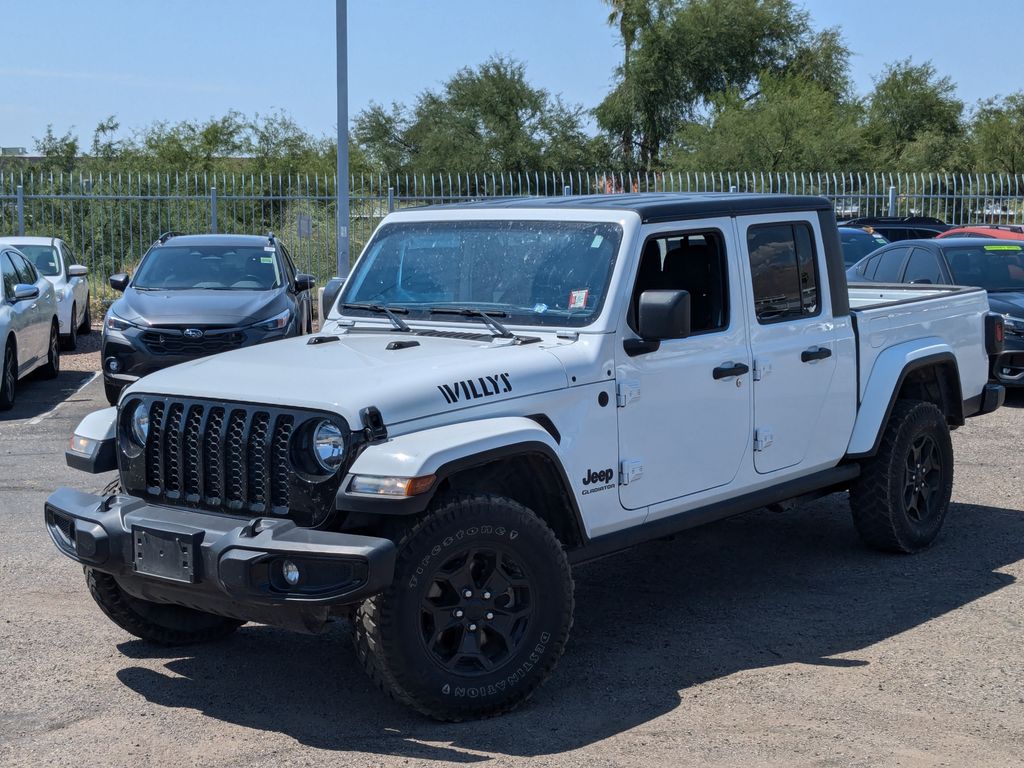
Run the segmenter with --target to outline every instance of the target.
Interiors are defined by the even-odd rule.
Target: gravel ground
[[[61,365],[63,371],[86,371],[90,372],[100,370],[99,350],[102,336],[101,332],[102,326],[98,324],[94,324],[90,333],[84,335],[80,333],[78,337],[76,351],[61,351]]]
[[[577,619],[566,656],[547,685],[519,713],[483,722],[439,726],[387,701],[369,685],[353,657],[349,629],[341,624],[315,638],[250,624],[224,643],[188,649],[161,649],[134,639],[106,620],[87,595],[80,568],[57,554],[43,530],[40,513],[45,495],[58,484],[96,490],[110,478],[85,476],[65,468],[60,451],[80,415],[104,405],[101,384],[67,368],[56,382],[26,381],[16,410],[0,424],[0,582],[3,586],[0,633],[0,766],[54,765],[383,766],[431,765],[659,766],[676,764],[727,766],[1024,766],[1024,590],[1024,494],[1018,444],[1024,427],[1024,397],[996,413],[973,420],[953,436],[958,461],[953,506],[943,534],[933,550],[913,557],[884,556],[859,546],[843,495],[835,495],[787,513],[754,512],[577,569]]]

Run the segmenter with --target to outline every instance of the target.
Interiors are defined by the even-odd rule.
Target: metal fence
[[[205,232],[275,233],[286,242],[299,268],[324,281],[336,272],[334,175],[291,174],[99,173],[51,174],[28,172],[0,174],[0,234],[54,235],[68,241],[80,262],[89,267],[94,296],[110,298],[107,274],[131,270],[158,235],[166,231]],[[886,215],[930,215],[952,223],[1024,223],[1024,176],[983,174],[811,173],[653,173],[630,174],[549,172],[506,174],[440,174],[359,176],[350,179],[350,249],[354,259],[386,212],[401,208],[500,196],[587,194],[634,192],[762,192],[823,195],[833,201],[839,218]]]

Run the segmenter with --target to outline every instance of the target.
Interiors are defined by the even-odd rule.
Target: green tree
[[[70,172],[74,170],[79,150],[79,139],[72,133],[73,127],[60,137],[54,134],[52,124],[48,124],[44,137],[34,137],[35,148],[38,153],[43,156],[42,168],[51,171]]]
[[[98,123],[93,134],[91,149],[91,156],[102,161],[109,161],[119,158],[122,154],[126,147],[126,143],[123,139],[119,140],[114,138],[120,128],[120,124],[115,115],[111,115]]]
[[[981,171],[1000,171],[1012,174],[1024,173],[1024,91],[1018,91],[1000,100],[994,98],[980,102],[971,121],[972,152],[976,168]]]
[[[876,148],[876,164],[893,165],[904,170],[942,170],[949,168],[949,158],[960,157],[964,138],[963,104],[955,95],[955,85],[948,76],[940,77],[930,61],[915,66],[909,58],[889,65],[881,77],[877,79],[868,100],[866,136],[870,144]]]
[[[808,14],[789,0],[668,0],[649,4],[648,23],[637,30],[632,45],[624,38],[627,54],[617,74],[617,85],[594,112],[599,125],[612,137],[626,166],[658,167],[663,147],[682,125],[700,118],[723,93],[730,92],[744,99],[757,97],[762,77],[795,72],[843,98],[848,90],[847,63],[849,53],[836,30],[813,31]]]
[[[832,92],[815,82],[792,75],[763,77],[760,92],[753,100],[734,90],[718,96],[707,119],[688,124],[678,131],[665,155],[666,167],[676,170],[743,171],[787,171],[833,169],[849,169],[861,162],[863,145],[862,130],[859,124],[860,106],[854,103],[837,102]]]
[[[497,55],[476,68],[463,68],[448,80],[440,91],[423,91],[412,110],[394,103],[390,109],[375,104],[355,117],[353,135],[370,160],[384,172],[493,171],[509,173],[551,169],[579,168],[588,170],[597,167],[606,155],[603,141],[588,137],[584,129],[582,107],[566,105],[561,99],[528,84],[523,63]]]

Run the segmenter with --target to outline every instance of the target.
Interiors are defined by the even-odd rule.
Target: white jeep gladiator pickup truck
[[[395,698],[434,718],[455,720],[504,712],[521,703],[548,677],[563,651],[574,616],[572,564],[740,512],[848,490],[854,525],[869,546],[896,552],[917,552],[934,542],[947,512],[954,470],[950,430],[1001,405],[1003,388],[987,381],[989,355],[998,352],[1003,328],[981,289],[931,286],[847,286],[835,218],[826,199],[796,196],[647,194],[506,200],[415,209],[388,215],[366,246],[318,334],[220,354],[153,373],[124,390],[118,406],[87,415],[73,435],[67,462],[90,473],[119,469],[119,482],[99,496],[61,487],[45,503],[45,523],[58,550],[84,565],[91,596],[115,623],[143,640],[172,644],[219,639],[249,620],[315,633],[336,616],[352,616],[358,654],[375,683]]]

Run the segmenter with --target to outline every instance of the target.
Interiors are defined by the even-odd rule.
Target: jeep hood
[[[258,345],[184,363],[151,374],[128,388],[126,398],[133,392],[192,398],[258,403],[333,411],[343,416],[354,429],[360,427],[360,409],[376,405],[387,425],[569,386],[563,364],[540,343],[514,345],[505,340],[487,341],[358,330],[342,334],[338,340],[309,344],[314,337],[305,336]]]

